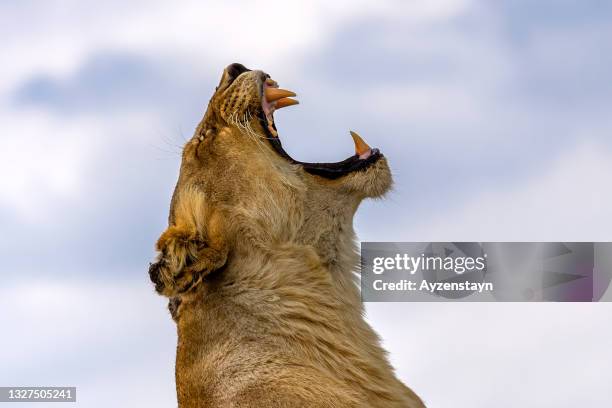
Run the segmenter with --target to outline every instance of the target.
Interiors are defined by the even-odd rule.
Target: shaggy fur
[[[262,407],[424,407],[419,398],[396,378],[375,333],[365,321],[354,271],[359,267],[352,222],[357,207],[364,198],[381,196],[391,187],[391,175],[384,157],[366,169],[332,180],[312,175],[278,155],[270,146],[256,114],[261,107],[261,80],[266,78],[260,70],[234,74],[230,67],[225,70],[220,83],[194,136],[184,147],[180,175],[172,200],[168,228],[158,240],[159,258],[150,268],[150,275],[159,293],[171,298],[170,309],[178,327],[176,382],[179,406],[183,408]]]

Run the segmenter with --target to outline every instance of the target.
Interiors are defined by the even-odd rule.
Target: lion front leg
[[[159,255],[156,261],[149,266],[149,275],[155,286],[156,291],[162,295],[169,297],[178,296],[188,292],[199,284],[204,276],[221,267],[225,264],[227,256],[227,248],[220,239],[213,237],[204,240],[196,230],[187,226],[174,226],[169,227],[160,237],[156,245]]]

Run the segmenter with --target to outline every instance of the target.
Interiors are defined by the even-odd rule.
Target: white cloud
[[[429,407],[442,408],[467,407],[489,407],[512,408],[520,406],[531,407],[603,407],[610,403],[606,373],[612,353],[608,348],[612,338],[612,330],[606,322],[612,310],[612,305],[605,303],[596,304],[556,303],[539,304],[523,303],[368,303],[367,307],[369,320],[382,336],[398,375],[421,396]]]
[[[29,113],[0,110],[0,132],[5,136],[0,139],[0,173],[4,175],[0,180],[0,203],[21,215],[40,220],[38,211],[45,206],[44,201],[65,198],[75,194],[81,181],[79,175],[84,163],[91,159],[95,142],[100,136],[95,127],[78,120],[63,121],[43,113]]]
[[[382,120],[390,120],[395,123],[405,121],[451,121],[455,126],[480,119],[485,108],[481,97],[468,93],[465,88],[456,86],[425,84],[413,84],[415,85],[394,86],[390,85],[376,87],[364,93],[361,100],[361,109],[372,117]],[[445,139],[452,138],[452,135],[440,135]],[[477,134],[476,137],[484,137],[484,134]]]
[[[288,75],[293,71],[292,66],[300,63],[300,56],[306,51],[318,47],[345,22],[361,18],[394,15],[403,16],[421,24],[449,18],[464,10],[470,2],[464,0],[448,0],[400,2],[390,0],[377,2],[344,0],[335,2],[319,1],[290,2],[275,0],[266,2],[214,2],[186,1],[179,4],[164,2],[109,2],[95,7],[80,1],[46,3],[46,7],[33,12],[6,7],[4,27],[0,32],[16,40],[3,43],[3,52],[10,63],[0,66],[0,90],[8,90],[14,85],[35,74],[43,72],[61,76],[73,71],[97,50],[121,50],[171,58],[173,54],[187,55],[200,65],[219,70],[226,64],[237,61],[256,66],[274,66],[276,72]],[[27,18],[28,24],[22,22]]]
[[[119,151],[125,150],[127,146],[150,147],[151,151],[139,151],[145,158],[156,153],[151,143],[160,138],[160,128],[164,129],[152,114],[136,111],[122,112],[102,118],[89,115],[74,116],[69,118],[53,115],[45,111],[33,109],[23,110],[0,108],[0,134],[9,136],[0,138],[0,182],[0,205],[29,223],[45,224],[53,205],[60,205],[67,201],[78,202],[92,198],[81,195],[83,191],[98,180],[92,180],[92,170],[107,166],[106,172],[115,169],[118,163],[100,163],[102,150],[112,148]]]
[[[78,402],[87,407],[133,406],[149,401],[151,406],[166,406],[175,404],[174,375],[173,369],[176,340],[175,327],[165,307],[167,301],[156,295],[144,276],[142,281],[134,282],[123,279],[117,282],[72,280],[56,281],[45,279],[12,281],[0,287],[0,324],[4,329],[0,342],[0,357],[3,367],[0,373],[1,384],[77,386]]]
[[[467,202],[421,220],[405,220],[412,225],[404,225],[406,240],[431,241],[606,241],[612,240],[612,218],[609,213],[612,206],[612,193],[607,186],[607,181],[612,171],[612,152],[606,145],[586,142],[577,145],[562,154],[540,173],[532,175],[521,184],[517,182],[509,186],[505,184],[492,191],[478,191]]]

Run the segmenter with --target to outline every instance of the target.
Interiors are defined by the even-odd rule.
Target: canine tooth
[[[282,98],[278,100],[277,100],[275,105],[275,109],[280,109],[285,107],[294,105],[299,104],[299,101],[289,98]]]
[[[276,88],[266,88],[264,92],[265,92],[265,96],[267,101],[271,103],[285,97],[293,97],[297,95],[293,92],[287,90]]]
[[[350,133],[354,141],[356,154],[360,156],[367,154],[371,149],[370,147],[356,132],[350,131]]]

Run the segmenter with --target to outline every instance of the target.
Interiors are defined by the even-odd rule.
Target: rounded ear
[[[234,63],[227,66],[224,70],[221,77],[219,84],[216,89],[217,90],[221,89],[228,86],[241,74],[245,72],[252,71],[243,65],[239,63]]]

